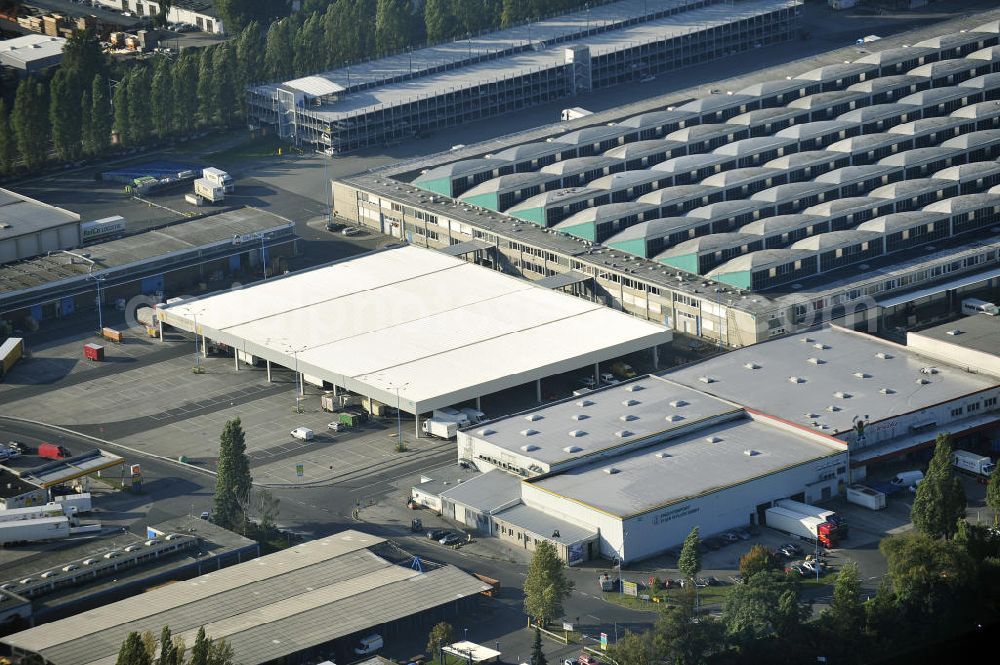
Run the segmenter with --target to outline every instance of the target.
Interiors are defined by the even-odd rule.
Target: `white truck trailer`
[[[874,510],[880,510],[886,508],[887,500],[885,493],[876,490],[866,486],[856,484],[848,487],[846,491],[846,498],[848,502],[859,505]]]
[[[969,451],[961,450],[953,451],[952,463],[955,468],[966,473],[985,478],[988,478],[994,471],[995,465],[990,457],[978,455]]]
[[[4,523],[22,521],[27,521],[51,517],[61,517],[67,515],[63,506],[56,504],[50,503],[40,505],[17,508],[6,510],[0,510],[0,523]]]
[[[459,426],[457,422],[453,421],[440,420],[432,418],[423,421],[421,426],[423,433],[444,439],[455,439]]]
[[[32,542],[61,539],[67,538],[70,534],[70,520],[64,515],[59,517],[48,517],[37,519],[0,522],[0,544],[24,542]]]
[[[225,191],[223,186],[217,184],[206,178],[201,178],[194,181],[194,193],[203,199],[212,203],[222,202],[225,197]]]
[[[433,410],[433,420],[457,422],[460,428],[472,424],[467,414],[450,407]]]
[[[92,511],[92,495],[88,492],[84,493],[77,493],[55,497],[55,502],[67,508],[66,514],[80,514]]]
[[[803,515],[781,507],[776,506],[765,510],[766,526],[793,535],[810,542],[818,542],[827,547],[832,546],[829,539],[829,523],[821,518]]]

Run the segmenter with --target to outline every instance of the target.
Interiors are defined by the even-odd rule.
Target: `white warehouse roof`
[[[671,333],[662,327],[567,294],[557,292],[435,251],[410,246],[377,252],[230,291],[160,308],[163,323],[190,331],[196,327],[209,338],[389,404],[398,404],[405,412],[421,413],[671,341]]]

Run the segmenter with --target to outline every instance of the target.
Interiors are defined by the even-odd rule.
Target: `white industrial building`
[[[907,332],[907,347],[930,358],[945,362],[971,372],[1000,377],[1000,317],[983,314],[978,314],[915,332]]]
[[[195,26],[204,32],[221,35],[226,34],[222,20],[218,16],[213,0],[172,0],[165,18],[170,23],[182,23]],[[131,12],[137,16],[156,16],[160,11],[160,2],[148,0],[98,0],[98,4],[118,10]]]
[[[18,71],[21,75],[25,75],[38,73],[45,69],[59,64],[62,60],[63,50],[67,40],[61,37],[36,34],[31,34],[0,41],[0,65],[8,66]]]
[[[597,364],[633,352],[649,350],[672,340],[671,333],[660,326],[436,251],[409,246],[372,253],[311,270],[286,275],[240,289],[160,307],[160,322],[221,342],[244,354],[293,369],[304,380],[326,387],[348,390],[416,415],[467,401],[534,381],[539,402],[544,378],[577,369],[597,372]]]
[[[40,255],[55,251],[80,246],[80,217],[76,214],[58,207],[52,206],[5,189],[0,188],[0,264]]]

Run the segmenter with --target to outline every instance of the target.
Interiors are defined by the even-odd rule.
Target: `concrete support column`
[[[158,336],[161,343],[164,341],[163,326],[163,322],[158,320],[158,330],[159,334]]]
[[[594,363],[594,375],[595,387],[600,385],[599,363]]]
[[[415,412],[415,437],[420,439],[421,431],[420,414]]]
[[[272,379],[271,376],[271,364],[269,360],[267,360],[266,363],[267,381],[270,383]]]
[[[542,390],[541,379],[536,379],[536,401],[541,404],[542,400]]]
[[[298,373],[299,385],[299,394],[300,396],[304,396],[304,378],[302,373]]]
[[[476,408],[476,410],[480,410],[481,412],[481,397],[477,396],[475,400]]]
[[[201,334],[202,348],[202,356],[203,358],[207,358],[207,340],[205,336]]]
[[[652,348],[653,362],[654,369],[659,369],[658,350],[658,346],[654,345]]]
[[[239,372],[239,359],[238,352],[235,348],[234,351],[234,362],[235,370]]]

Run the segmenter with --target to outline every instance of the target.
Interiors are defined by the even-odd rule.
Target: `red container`
[[[89,343],[83,346],[85,357],[93,361],[104,361],[104,346],[92,343]]]
[[[57,460],[66,458],[70,456],[70,452],[62,446],[49,443],[41,443],[38,448],[38,456],[44,458]]]

